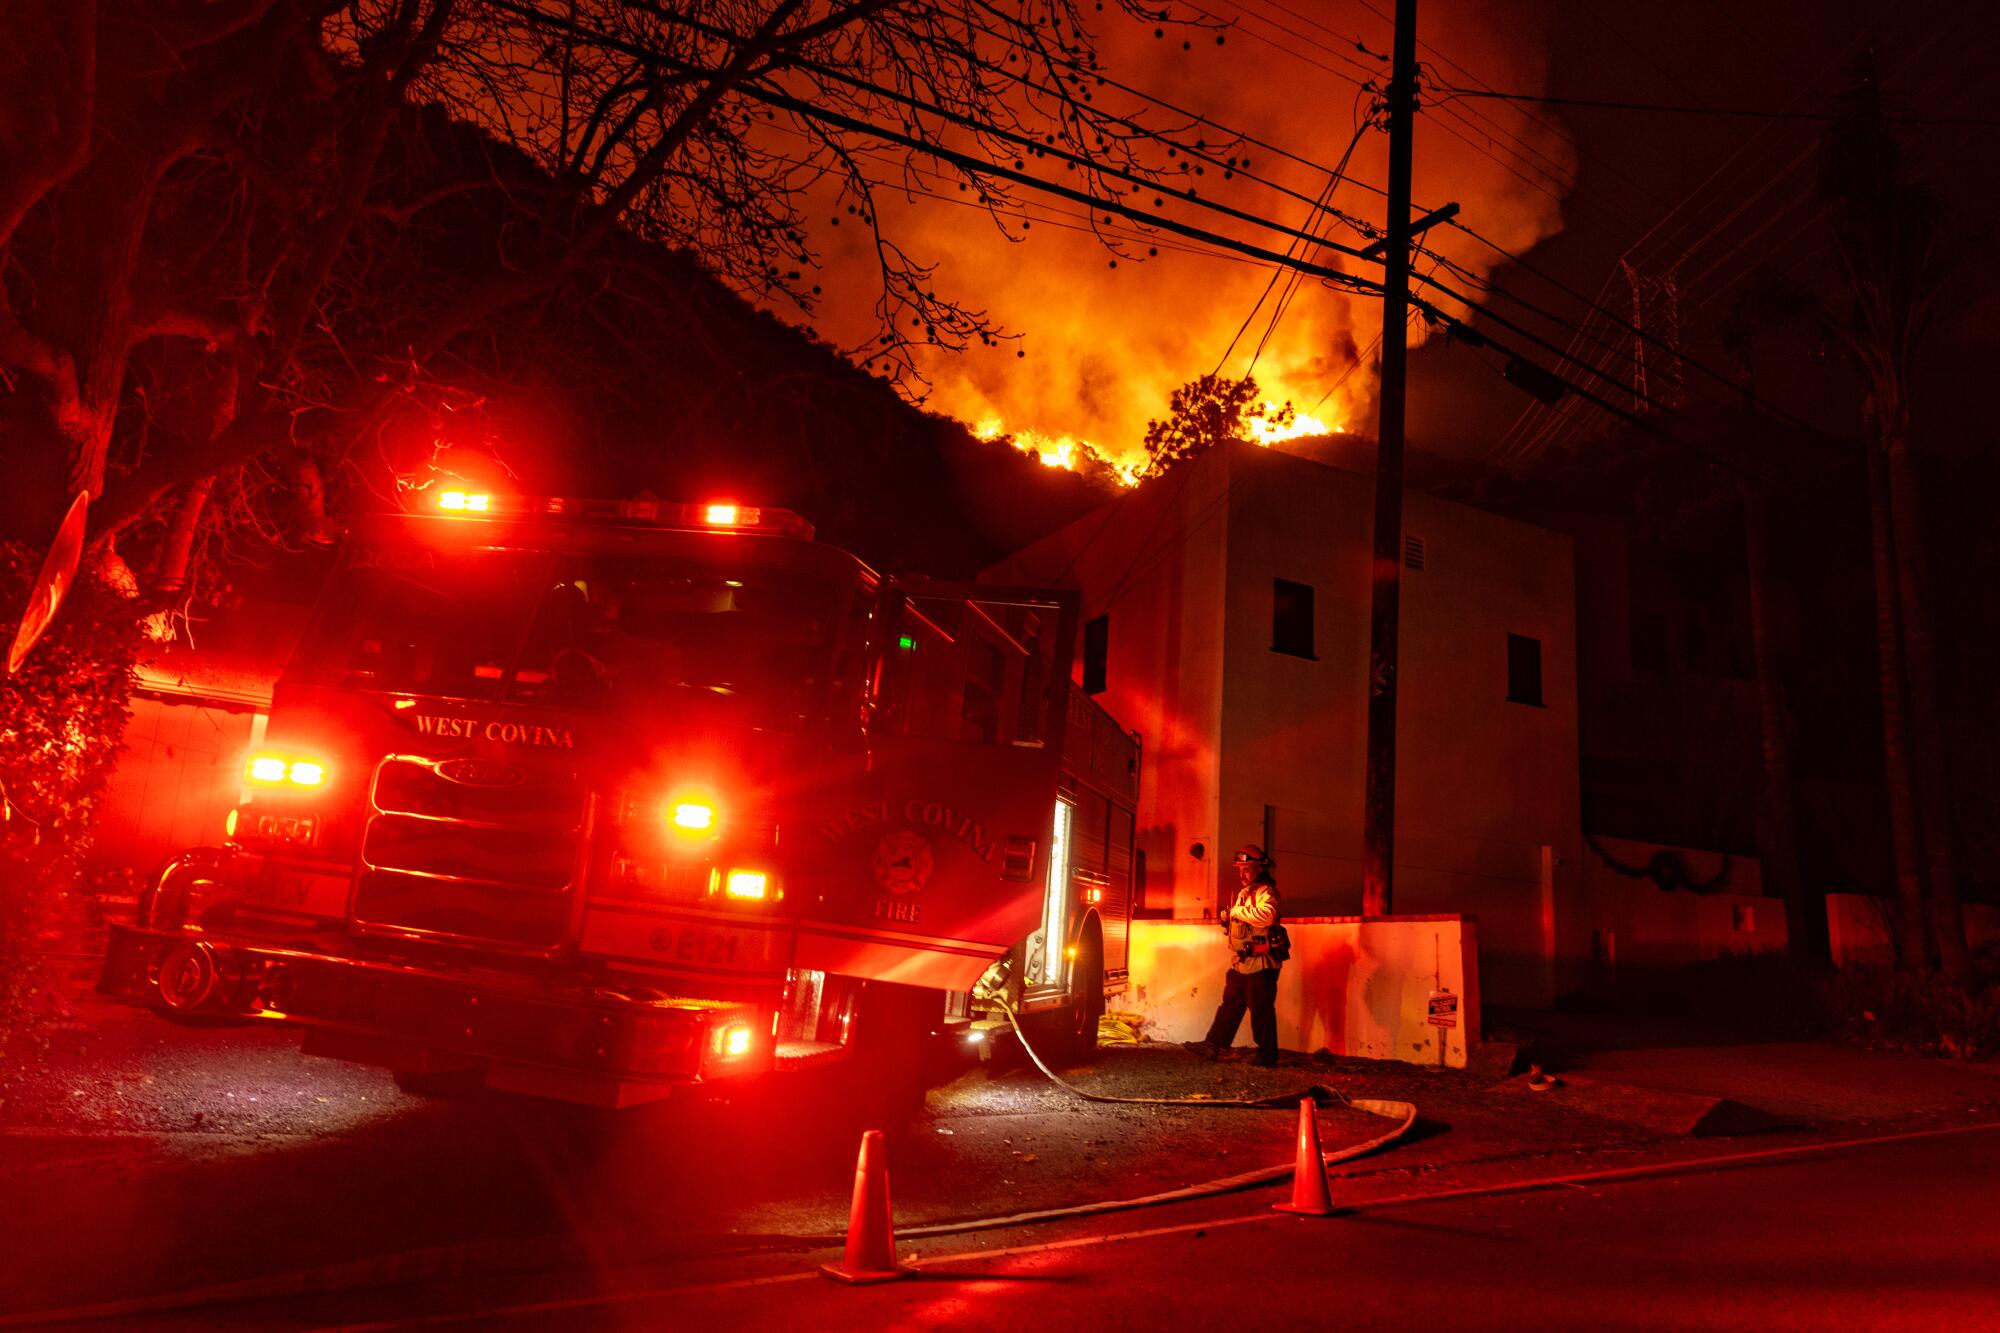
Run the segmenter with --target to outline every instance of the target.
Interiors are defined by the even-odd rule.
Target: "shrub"
[[[1933,1055],[1972,1058],[2000,1053],[2000,949],[1982,949],[1973,978],[1962,984],[1935,972],[1907,973],[1888,967],[1850,965],[1836,968],[1797,959],[1781,952],[1727,954],[1703,962],[1637,974],[1624,987],[1620,998],[1657,1011],[1686,1016],[1752,1037],[1767,1039],[1840,1037]]]
[[[0,808],[8,817],[0,826],[0,1054],[38,1017],[55,1009],[49,973],[38,956],[38,941],[56,929],[64,897],[77,891],[92,818],[117,754],[129,710],[131,670],[140,642],[136,605],[87,572],[79,577],[56,617],[17,675],[0,677]],[[0,546],[0,606],[12,611],[24,605],[40,566],[41,554],[18,546]],[[4,641],[11,642],[14,620],[4,622]]]
[[[2000,971],[1987,955],[1971,980],[1962,984],[1936,972],[1908,973],[1885,967],[1844,966],[1827,979],[1822,989],[1822,1002],[1833,1030],[1842,1035],[1924,1053],[1970,1058],[2000,1053]]]

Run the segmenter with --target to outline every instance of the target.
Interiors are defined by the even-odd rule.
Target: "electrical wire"
[[[1274,269],[1270,281],[1246,316],[1219,359],[1213,374],[1220,375],[1230,356],[1282,276],[1288,278],[1287,295],[1282,298],[1251,361],[1252,369],[1282,314],[1282,308],[1298,276],[1297,270]],[[1365,119],[1357,128],[1349,144],[1329,176],[1328,181],[1308,218],[1306,230],[1308,234],[1315,232],[1318,214],[1328,209],[1335,190],[1344,177],[1349,161],[1368,125]],[[1288,256],[1297,252],[1297,242],[1287,250]]]
[[[1450,87],[1435,90],[1457,97],[1491,99],[1542,105],[1620,110],[1635,112],[1830,123],[1842,119],[1841,113],[1731,107],[1716,107],[1563,97]],[[1937,126],[1944,125],[2000,128],[2000,118],[1968,116],[1904,116],[1883,118],[1887,124],[1918,126]]]
[[[1107,200],[884,126],[815,105],[754,81],[740,86],[740,93],[808,119],[894,144],[950,164],[970,173],[983,173],[1199,240],[1318,276],[1355,291],[1381,292],[1380,285],[1343,272],[1197,227],[1117,201]],[[1723,467],[1731,465],[1637,417],[1572,381],[1562,381],[1571,392]],[[1303,233],[1190,194],[1184,199],[1176,193],[1180,201],[1229,215],[1296,237]],[[496,6],[559,29],[579,31],[576,24],[537,9],[495,0]],[[581,30],[643,59],[678,65],[674,58],[604,34]],[[1412,302],[1435,318],[1462,328],[1463,323],[1422,301]],[[1470,334],[1509,356],[1521,355],[1485,335]]]

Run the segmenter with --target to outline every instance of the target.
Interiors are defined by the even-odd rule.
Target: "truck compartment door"
[[[1043,914],[1077,610],[1074,593],[917,583],[888,585],[876,622],[877,646],[866,757],[824,789],[816,803],[808,853],[794,847],[804,894],[797,966],[947,990],[970,988],[991,961],[1038,928]]]

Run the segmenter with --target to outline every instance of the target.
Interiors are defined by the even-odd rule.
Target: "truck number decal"
[[[652,930],[648,943],[655,953],[677,962],[720,967],[734,966],[737,958],[739,936],[735,933],[714,930],[696,926],[678,927],[662,927]]]

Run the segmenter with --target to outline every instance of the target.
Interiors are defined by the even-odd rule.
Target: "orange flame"
[[[1102,470],[1123,487],[1137,486],[1149,463],[1143,448],[1116,453],[1089,440],[1070,434],[1054,435],[1032,428],[1009,428],[998,415],[988,413],[971,428],[975,437],[986,442],[1004,441],[1020,451],[1032,455],[1044,466],[1078,472]],[[1298,412],[1283,426],[1269,420],[1281,404],[1267,401],[1260,412],[1245,419],[1247,438],[1265,448],[1290,439],[1346,434],[1345,424],[1337,419],[1332,424],[1310,413]]]
[[[1018,450],[1036,457],[1044,466],[1078,472],[1102,466],[1124,487],[1136,486],[1146,464],[1145,454],[1118,456],[1092,442],[1073,435],[1054,436],[1034,429],[1009,429],[997,415],[986,415],[973,429],[974,436],[983,441],[1005,440]]]

